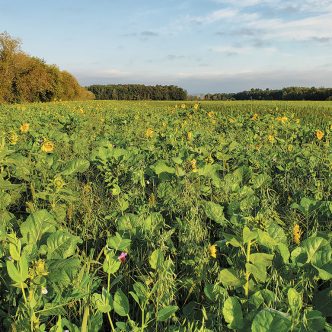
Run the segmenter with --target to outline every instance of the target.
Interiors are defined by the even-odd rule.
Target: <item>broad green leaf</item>
[[[178,309],[178,306],[168,306],[158,311],[157,316],[157,321],[161,322],[165,321],[171,317]]]
[[[265,282],[267,277],[266,267],[263,265],[257,265],[249,263],[246,263],[245,265],[248,272],[253,275],[258,282]]]
[[[112,309],[113,300],[111,294],[106,290],[108,289],[103,288],[102,290],[102,294],[100,294],[94,293],[92,297],[92,303],[93,303],[99,312],[105,313],[110,312]]]
[[[313,301],[314,309],[315,309],[319,310],[324,316],[328,317],[332,317],[332,309],[331,311],[332,305],[332,286],[330,286],[330,287],[320,291],[314,293]]]
[[[272,265],[273,258],[274,256],[273,254],[259,253],[254,253],[249,256],[249,261],[255,265],[261,265],[265,267],[268,267]]]
[[[152,254],[151,254],[149,259],[149,263],[152,269],[156,270],[158,268],[163,264],[164,260],[164,256],[163,252],[159,249],[155,249],[157,250],[154,250]]]
[[[237,298],[235,297],[229,297],[224,303],[223,309],[222,310],[225,321],[228,323],[228,328],[233,329],[241,329],[243,326],[243,315],[241,305]]]
[[[129,302],[127,297],[123,292],[121,289],[118,289],[114,295],[114,300],[113,304],[114,310],[117,314],[121,316],[125,316],[129,314]]]
[[[307,262],[311,262],[315,259],[315,255],[319,249],[320,250],[322,247],[326,246],[330,246],[328,242],[328,241],[323,238],[319,237],[312,237],[303,241],[301,245],[305,250],[307,254]]]
[[[307,329],[305,330],[311,332],[328,331],[324,329],[326,321],[325,317],[323,317],[320,311],[314,310],[310,310],[312,311],[308,311],[305,315]]]
[[[71,256],[75,253],[78,243],[82,243],[79,237],[70,234],[62,230],[58,230],[50,235],[47,240],[47,259],[62,259],[67,258]]]
[[[272,249],[280,243],[269,234],[269,233],[258,229],[258,242],[262,245],[268,248]]]
[[[294,288],[290,288],[288,291],[287,296],[288,294],[288,301],[290,308],[291,309],[293,313],[295,313],[300,311],[302,307],[302,298],[301,294],[297,292]]]
[[[284,263],[287,264],[289,263],[290,253],[288,248],[287,245],[283,243],[279,243],[277,247],[279,251]]]
[[[287,244],[287,237],[282,227],[275,223],[271,223],[267,228],[267,232],[273,240],[277,242],[279,246],[280,243]]]
[[[108,252],[105,256],[105,259],[103,265],[103,271],[109,274],[115,274],[119,269],[121,265],[121,263],[119,259],[114,255],[114,252],[110,251],[112,252]]]
[[[6,261],[6,265],[8,274],[9,276],[14,282],[19,284],[25,281],[17,267],[15,265],[13,261]]]
[[[65,165],[65,167],[61,173],[61,174],[66,176],[75,174],[76,173],[82,173],[86,171],[89,167],[90,166],[90,162],[88,160],[82,159],[76,159],[72,160]]]
[[[204,289],[204,293],[209,300],[211,301],[215,301],[216,297],[214,293],[214,285],[212,284],[208,284],[206,285],[205,285]]]
[[[153,170],[158,176],[162,173],[175,174],[175,168],[171,167],[168,166],[165,161],[160,160],[150,168],[154,169]]]
[[[253,177],[252,180],[253,187],[256,189],[260,188],[265,184],[269,182],[270,182],[271,178],[267,174],[263,173],[265,174],[259,174]]]
[[[276,300],[276,296],[272,291],[265,289],[262,290],[257,292],[250,296],[250,303],[254,305],[257,309],[258,308],[263,304],[267,305],[265,306],[270,306],[272,302],[273,302]]]
[[[148,300],[149,296],[149,290],[147,287],[147,286],[140,282],[135,282],[133,286],[135,293],[141,302],[142,303],[146,302]]]
[[[66,287],[71,284],[74,278],[78,272],[81,267],[81,263],[79,259],[74,257],[70,257],[70,258],[58,260],[53,260],[48,262],[48,271],[49,273],[47,277],[50,282],[56,283],[62,288]]]
[[[253,240],[256,239],[257,235],[257,232],[255,231],[251,231],[246,225],[243,229],[242,235],[243,239],[244,244],[245,243],[249,243],[248,242]]]
[[[131,244],[131,240],[130,239],[122,238],[122,236],[118,233],[116,233],[116,235],[107,239],[107,243],[108,247],[109,247],[116,250],[117,251],[123,251],[128,250]]]
[[[219,273],[218,280],[222,283],[224,287],[239,287],[243,285],[244,283],[237,275],[236,271],[234,269],[228,268],[230,269],[224,269]]]
[[[55,221],[52,215],[46,210],[39,210],[28,216],[27,220],[21,224],[20,229],[22,235],[22,239],[23,243],[30,244],[36,244],[41,238],[43,234],[55,232],[56,228],[55,225]]]
[[[21,244],[20,240],[17,240],[16,243],[17,244],[9,243],[9,251],[10,255],[15,261],[19,261],[21,252]]]
[[[208,218],[216,222],[217,223],[222,224],[225,220],[224,211],[223,213],[224,207],[211,201],[205,201],[204,204],[204,210]]]
[[[291,326],[291,322],[288,317],[284,314],[275,310],[269,309],[263,309],[256,315],[252,323],[251,332],[270,332],[274,331],[283,332],[289,332]]]

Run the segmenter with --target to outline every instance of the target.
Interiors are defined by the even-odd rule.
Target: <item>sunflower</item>
[[[29,130],[30,124],[28,123],[23,123],[20,127],[21,134],[22,133],[27,133]]]
[[[302,232],[299,225],[297,224],[295,224],[293,228],[293,239],[294,243],[298,245],[299,243],[300,245],[300,240],[302,233]]]
[[[322,139],[324,136],[324,132],[320,130],[316,130],[316,136],[318,140],[322,140]]]
[[[148,128],[145,133],[145,137],[150,138],[152,138],[154,134],[154,132],[152,128]]]
[[[216,245],[210,245],[208,249],[209,249],[210,256],[214,258],[218,257],[217,256],[217,249]]]
[[[44,142],[41,147],[41,150],[44,152],[48,153],[53,152],[54,148],[54,143],[50,141],[44,141]]]

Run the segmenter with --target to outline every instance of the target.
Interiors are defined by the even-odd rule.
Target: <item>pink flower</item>
[[[127,254],[128,255],[126,252],[122,252],[118,257],[118,259],[122,262],[120,263],[125,263],[126,259]]]

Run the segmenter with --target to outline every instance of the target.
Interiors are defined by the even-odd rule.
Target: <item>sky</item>
[[[22,39],[22,49],[29,54],[43,58],[48,64],[55,64],[73,74],[82,85],[130,83],[157,84],[172,84],[181,86],[193,94],[223,92],[235,92],[253,88],[281,88],[287,86],[332,86],[332,0],[182,0],[28,0],[0,0],[0,32],[7,31],[10,35]]]

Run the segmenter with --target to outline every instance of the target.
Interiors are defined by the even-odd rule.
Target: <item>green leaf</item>
[[[55,232],[56,228],[55,225],[55,221],[52,215],[46,210],[39,210],[28,216],[27,220],[21,224],[20,229],[22,235],[22,239],[23,243],[30,244],[36,244],[41,238],[43,234]]]
[[[265,306],[270,306],[272,302],[273,302],[276,300],[276,296],[275,295],[272,291],[265,289],[258,291],[252,295],[251,296],[249,302],[255,306],[257,308],[258,308],[263,304],[267,305]]]
[[[164,257],[163,252],[159,249],[155,249],[157,250],[154,250],[152,254],[151,254],[149,259],[149,263],[152,269],[156,270],[158,268],[162,265],[164,261]]]
[[[246,225],[243,229],[243,236],[242,234],[243,239],[243,243],[249,243],[247,242],[254,240],[257,236],[257,232],[255,231],[251,231]]]
[[[272,249],[279,244],[277,240],[272,237],[269,233],[258,229],[258,242],[262,245],[268,248]]]
[[[167,306],[162,309],[158,311],[157,316],[157,321],[162,322],[167,320],[168,319],[179,309],[178,306]]]
[[[118,258],[113,254],[115,253],[111,251],[106,253],[105,258],[103,265],[103,271],[109,274],[115,274],[119,269],[121,265],[121,263]]]
[[[261,265],[265,267],[268,267],[272,265],[273,258],[274,256],[273,254],[259,253],[254,253],[249,256],[249,261],[255,265]]]
[[[147,287],[147,286],[140,282],[135,282],[133,286],[135,293],[141,302],[141,303],[145,303],[148,299],[150,294],[149,295],[149,290]]]
[[[265,282],[267,277],[266,267],[263,265],[257,265],[249,263],[246,263],[245,265],[246,269],[249,273],[253,275],[258,282]]]
[[[18,261],[20,258],[21,248],[21,244],[20,240],[17,240],[16,243],[17,244],[9,243],[9,252],[11,257],[16,261]]]
[[[303,241],[301,245],[305,250],[307,254],[307,262],[311,262],[313,260],[315,263],[315,255],[319,249],[320,251],[320,249],[325,246],[329,246],[329,245],[328,241],[323,238],[319,237],[312,237]]]
[[[129,302],[127,297],[123,292],[121,289],[118,289],[114,295],[114,303],[113,301],[114,310],[117,314],[121,316],[125,316],[129,314]]]
[[[47,240],[47,259],[62,259],[67,258],[71,256],[75,253],[78,243],[82,243],[81,239],[68,233],[64,231],[59,230],[49,236]]]
[[[243,326],[243,315],[241,305],[237,298],[235,297],[229,297],[224,303],[223,310],[222,310],[225,321],[228,323],[228,328],[233,329],[241,329]]]
[[[269,182],[270,182],[271,178],[267,174],[263,173],[265,174],[259,174],[255,176],[252,178],[252,182],[254,189],[256,189],[260,188],[265,184]]]
[[[239,279],[235,270],[230,268],[228,269],[224,269],[219,273],[218,280],[222,283],[224,287],[240,287],[245,283]]]
[[[290,308],[291,309],[293,313],[299,312],[301,310],[302,306],[302,298],[301,294],[297,292],[294,288],[290,288],[288,291],[288,300]]]
[[[107,243],[108,247],[115,249],[117,251],[123,251],[128,250],[131,244],[131,240],[130,239],[122,238],[122,236],[118,233],[116,233],[116,235],[107,239]]]
[[[277,247],[280,254],[282,258],[284,263],[287,264],[289,263],[290,253],[288,248],[286,244],[283,243],[279,243]]]
[[[206,214],[207,217],[217,223],[222,224],[225,220],[224,211],[223,213],[224,207],[211,201],[205,201],[204,204],[204,210]]]
[[[168,166],[165,161],[160,160],[150,168],[159,176],[162,173],[175,174],[175,168],[171,167]]]
[[[50,282],[57,283],[62,289],[70,284],[71,284],[74,278],[78,272],[81,267],[81,263],[79,259],[74,257],[70,257],[70,258],[58,260],[53,260],[48,262],[48,271],[49,273],[47,277]]]
[[[325,328],[326,319],[322,316],[321,312],[316,310],[311,310],[305,314],[306,323],[307,327],[306,331],[314,332],[325,331],[327,331],[323,328]]]
[[[251,332],[269,332],[273,331],[284,332],[289,332],[291,326],[291,322],[288,317],[284,314],[278,311],[270,309],[263,309],[256,315],[252,323]]]
[[[314,309],[316,309],[320,311],[324,316],[328,317],[332,317],[332,310],[329,308],[332,308],[332,286],[330,286],[330,287],[323,290],[319,291],[314,294],[313,301]]]
[[[6,265],[8,274],[11,279],[15,282],[19,284],[25,281],[21,275],[19,271],[16,267],[13,261],[6,261]]]
[[[216,294],[214,292],[214,285],[212,284],[208,284],[206,285],[205,285],[204,289],[204,293],[209,300],[213,302],[216,300]]]
[[[82,173],[86,171],[89,167],[90,166],[90,162],[88,160],[82,159],[74,159],[67,163],[64,169],[61,173],[62,174],[66,176],[75,174],[76,173]]]
[[[111,311],[112,309],[113,300],[111,295],[103,286],[102,290],[102,294],[100,294],[94,293],[92,297],[92,301],[94,305],[97,309],[99,311],[102,313],[107,313]]]

